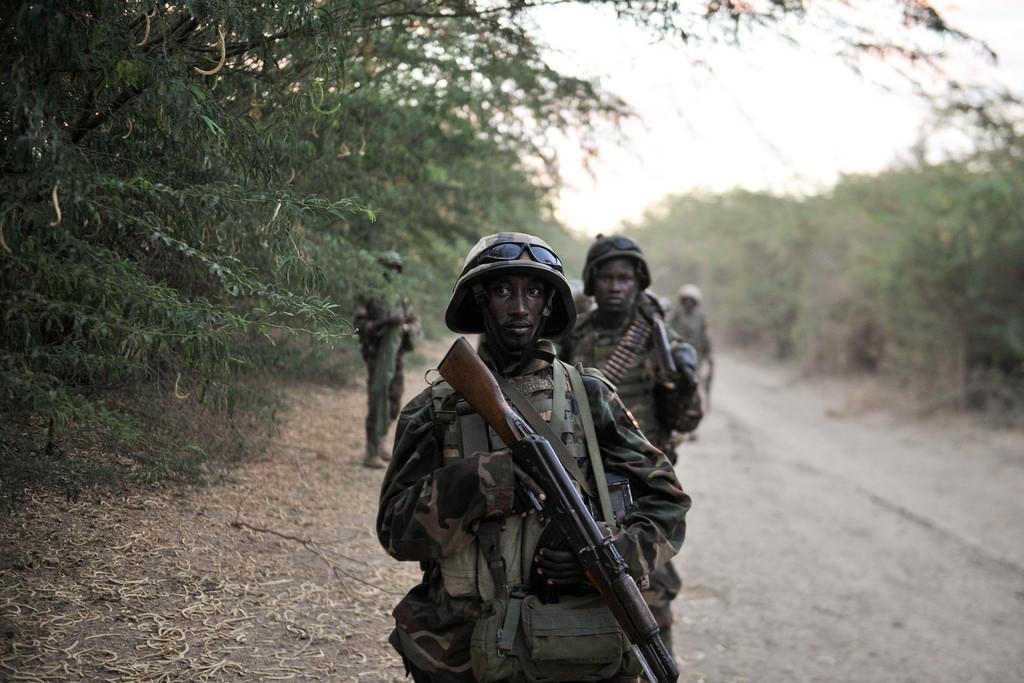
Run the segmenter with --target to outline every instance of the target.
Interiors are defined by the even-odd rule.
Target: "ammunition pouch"
[[[471,642],[471,661],[474,675],[480,683],[492,683],[513,678],[521,671],[529,682],[600,681],[619,675],[635,675],[639,673],[639,665],[611,612],[598,595],[564,597],[560,602],[545,604],[535,595],[527,595],[521,590],[514,590],[508,600],[491,602],[490,614],[476,623]]]
[[[627,477],[616,473],[606,473],[607,489],[614,519],[605,519],[605,514],[598,502],[591,498],[586,500],[590,512],[594,519],[603,521],[611,528],[619,528],[623,526],[625,518],[634,509],[634,501],[632,495],[632,490]],[[598,485],[592,471],[587,482],[596,490]]]

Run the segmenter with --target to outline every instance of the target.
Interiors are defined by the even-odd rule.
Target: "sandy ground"
[[[678,472],[694,500],[686,545],[677,562],[687,587],[677,602],[675,642],[684,681],[1024,681],[1024,494],[1024,441],[1019,434],[986,432],[964,424],[916,424],[887,412],[871,412],[871,393],[847,383],[793,380],[786,372],[725,355],[719,361],[714,408],[697,441],[682,445]],[[392,562],[377,545],[373,525],[382,472],[359,468],[365,407],[361,390],[304,385],[290,387],[291,409],[266,456],[237,470],[232,483],[211,489],[78,502],[40,496],[13,518],[0,522],[0,680],[294,680],[403,681],[401,666],[386,644],[392,606],[418,576],[415,564]],[[423,387],[421,370],[407,377],[407,395]]]
[[[699,431],[699,440],[682,445],[677,472],[694,501],[684,548],[676,560],[686,586],[674,609],[681,624],[675,635],[677,653],[684,657],[683,678],[688,681],[1024,682],[1024,438],[1021,434],[985,431],[960,421],[915,421],[875,408],[872,387],[841,382],[794,380],[788,372],[728,356],[720,359],[712,412]]]

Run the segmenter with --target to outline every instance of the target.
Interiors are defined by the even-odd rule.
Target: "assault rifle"
[[[596,523],[550,443],[536,432],[506,401],[494,377],[465,338],[460,337],[452,346],[438,367],[439,373],[481,416],[510,447],[515,462],[535,480],[545,495],[543,503],[534,497],[530,502],[568,539],[570,547],[579,559],[590,583],[597,589],[630,643],[647,679],[652,683],[674,683],[678,677],[678,669],[660,637],[658,626],[611,537],[606,535]]]

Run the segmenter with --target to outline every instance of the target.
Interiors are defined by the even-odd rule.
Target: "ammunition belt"
[[[629,325],[620,341],[600,369],[613,384],[620,384],[629,371],[640,363],[646,354],[646,346],[651,334],[651,327],[643,318],[638,318]]]

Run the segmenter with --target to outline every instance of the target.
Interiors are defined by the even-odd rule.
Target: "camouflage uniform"
[[[673,309],[669,317],[669,323],[685,342],[689,343],[697,350],[699,358],[702,362],[710,360],[712,356],[712,346],[707,324],[704,313],[700,307],[702,296],[700,290],[694,285],[685,285],[679,289],[679,300],[689,298],[695,302],[695,306],[688,311],[681,303]]]
[[[619,396],[640,426],[648,440],[663,452],[674,465],[676,455],[671,440],[671,432],[660,425],[655,416],[654,396],[655,374],[655,362],[653,348],[648,345],[647,354],[643,361],[629,369],[624,378],[615,384]],[[619,343],[625,331],[641,314],[635,307],[633,313],[620,328],[612,329],[603,328],[598,325],[596,308],[580,316],[573,330],[563,342],[560,357],[567,362],[600,369]],[[671,338],[678,341],[678,336],[670,331]]]
[[[474,625],[488,613],[495,590],[480,550],[483,522],[500,517],[502,547],[518,549],[503,559],[510,583],[521,582],[533,572],[533,554],[543,530],[537,515],[521,516],[517,507],[512,463],[496,433],[486,426],[482,443],[471,445],[456,433],[477,416],[443,381],[438,381],[406,405],[400,416],[392,460],[383,484],[376,531],[382,544],[395,559],[421,562],[424,578],[395,607],[396,627],[390,639],[417,680],[475,682],[471,659]],[[586,373],[584,384],[606,471],[628,477],[636,503],[617,533],[616,542],[638,584],[646,584],[652,568],[667,562],[683,542],[689,497],[683,492],[667,459],[642,436],[608,383],[597,373]],[[541,340],[515,373],[506,377],[559,432],[585,474],[591,470],[576,396],[566,387],[562,415],[553,415],[556,385],[565,365],[553,361],[553,345]],[[460,286],[473,279],[472,256],[501,238],[544,242],[515,232],[483,239],[471,253],[445,320],[454,332],[481,333],[484,326],[466,323],[455,309],[474,307],[471,296],[459,300]],[[541,333],[554,338],[572,326],[575,314],[566,285]],[[481,356],[496,372],[486,338],[480,349]],[[508,680],[523,680],[520,672]]]
[[[671,431],[657,420],[655,404],[656,362],[652,337],[646,346],[646,355],[626,371],[624,376],[615,383],[619,396],[647,438],[667,455],[672,465],[677,461]],[[603,368],[609,357],[619,344],[630,325],[644,316],[636,304],[620,328],[601,327],[599,309],[595,308],[580,316],[574,329],[562,343],[561,357],[569,363],[579,363],[587,367]],[[644,596],[662,631],[662,640],[671,650],[671,602],[681,589],[681,580],[671,562],[667,562],[652,572],[650,584],[644,591]],[[642,292],[651,283],[646,262],[638,247],[626,238],[616,237],[603,237],[598,240],[619,240],[625,249],[610,248],[598,257],[593,256],[594,248],[588,256],[584,276],[588,295],[593,293],[593,279],[598,265],[614,258],[628,258],[638,263],[638,296],[647,296]],[[670,328],[669,333],[672,342],[682,341]]]
[[[378,458],[381,454],[381,446],[392,420],[398,415],[404,390],[403,353],[412,349],[419,329],[418,318],[406,298],[395,296],[390,298],[360,298],[355,312],[354,321],[359,333],[362,355],[367,367],[368,408],[365,426],[366,432],[366,465],[382,467],[383,463]],[[401,260],[395,252],[388,252],[379,259],[386,267],[401,269]]]
[[[669,323],[685,342],[689,343],[697,350],[699,359],[698,372],[701,382],[701,387],[705,407],[710,408],[710,398],[709,394],[714,367],[713,349],[707,322],[701,306],[702,298],[701,290],[694,284],[684,284],[678,292],[679,304],[674,307],[669,317]],[[695,303],[688,309],[682,302],[688,298]],[[696,438],[695,432],[691,437]]]

